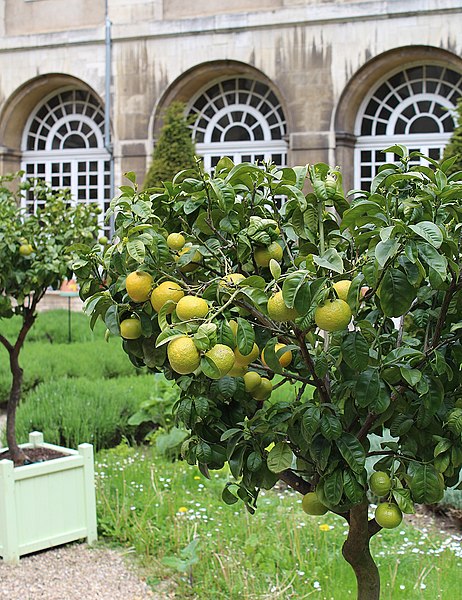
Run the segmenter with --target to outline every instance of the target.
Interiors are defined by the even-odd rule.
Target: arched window
[[[50,183],[53,188],[69,188],[75,202],[98,202],[103,210],[102,217],[109,206],[110,198],[110,157],[104,146],[104,112],[97,99],[88,91],[74,89],[61,91],[42,102],[31,115],[24,130],[22,146],[22,168],[28,177],[39,177]],[[26,205],[31,212],[35,209],[33,196],[26,198]]]
[[[214,167],[221,156],[228,156],[236,163],[244,162],[271,161],[278,165],[285,165],[287,156],[286,129],[286,120],[280,103],[273,91],[262,82],[241,77],[236,77],[218,81],[199,93],[192,101],[189,112],[194,118],[192,127],[197,153],[204,158],[204,166],[208,170]]]
[[[449,68],[436,65],[420,65],[407,68],[398,72],[379,83],[368,98],[366,98],[359,112],[356,127],[357,140],[355,162],[355,186],[367,189],[379,166],[393,160],[393,155],[385,155],[381,150],[393,144],[404,144],[411,150],[418,150],[434,159],[439,160],[455,126],[454,113],[458,98],[462,95],[462,75]]]

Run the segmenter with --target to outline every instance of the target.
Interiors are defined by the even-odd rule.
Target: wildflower
[[[178,512],[180,513],[184,513],[188,511],[188,509],[186,507],[182,506],[180,508],[179,506]]]
[[[200,480],[201,479],[200,476],[194,476],[194,480]]]
[[[320,589],[321,587],[320,583],[318,581],[314,581],[313,583],[313,587],[316,589]]]
[[[330,530],[330,526],[329,525],[324,523],[323,525],[322,523],[319,527],[320,530],[325,532]]]

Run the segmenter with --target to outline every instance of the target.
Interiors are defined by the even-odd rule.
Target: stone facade
[[[176,0],[107,0],[107,7],[103,0],[0,0],[0,173],[18,169],[25,149],[24,134],[32,115],[43,99],[64,89],[90,90],[104,107],[106,96],[106,24],[110,22],[111,55],[110,106],[111,137],[115,186],[120,185],[125,171],[134,171],[143,179],[161,123],[162,110],[174,99],[189,102],[217,79],[237,76],[264,82],[278,98],[286,119],[287,163],[293,165],[321,160],[342,166],[348,188],[353,185],[354,150],[358,134],[358,115],[370,91],[384,78],[408,66],[437,65],[462,74],[462,7],[459,0],[379,0],[364,2],[344,0],[232,0],[226,3]]]

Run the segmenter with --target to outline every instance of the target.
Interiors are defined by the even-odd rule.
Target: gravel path
[[[19,565],[8,565],[0,561],[0,600],[84,600],[165,600],[168,596],[160,597],[151,592],[146,584],[130,569],[121,553],[114,550],[102,548],[92,548],[85,544],[72,544],[21,558]]]

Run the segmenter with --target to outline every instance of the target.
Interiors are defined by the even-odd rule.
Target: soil
[[[36,448],[31,448],[23,449],[26,459],[24,465],[35,463],[42,462],[59,458],[69,455],[53,449],[41,447]],[[12,460],[11,455],[8,449],[4,450],[5,451],[0,451],[0,460],[5,459]]]

